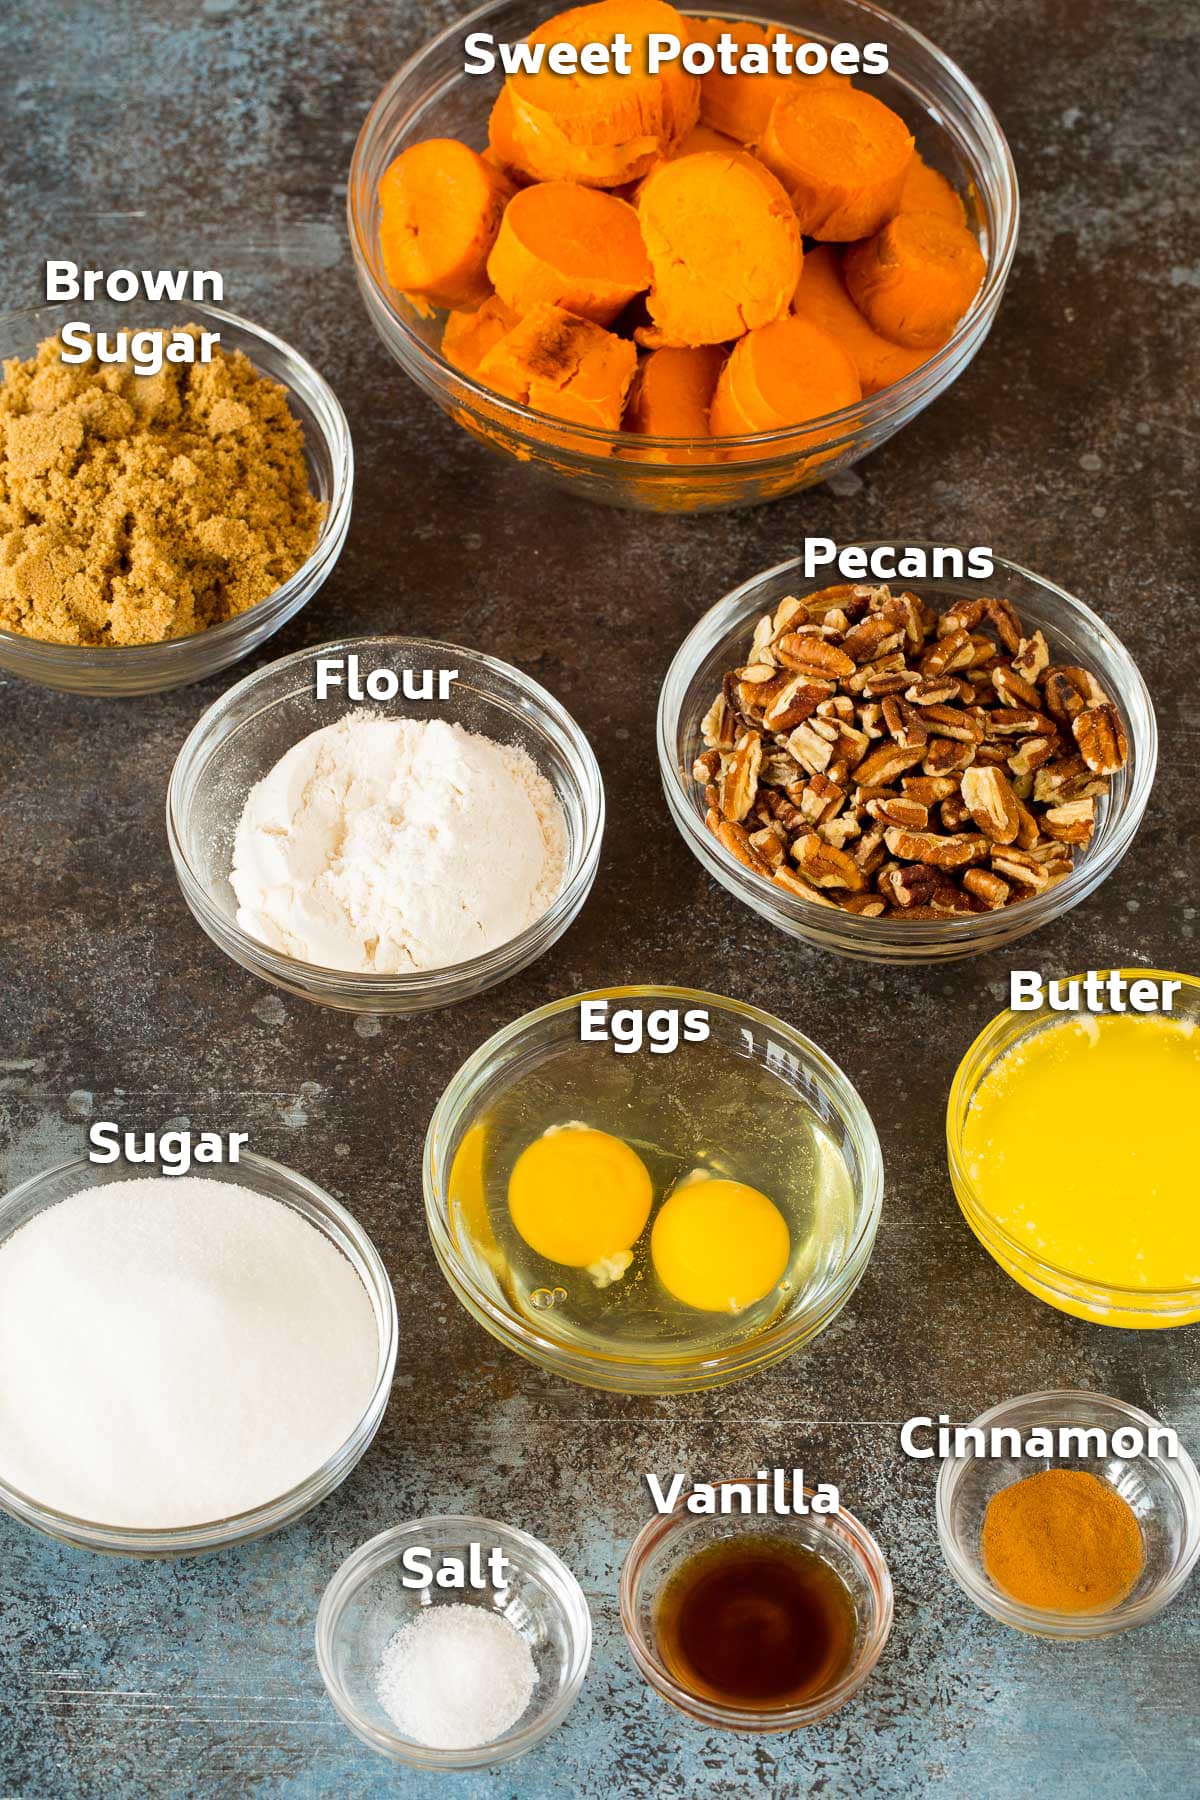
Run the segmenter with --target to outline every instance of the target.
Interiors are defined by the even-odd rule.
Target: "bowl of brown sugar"
[[[255,324],[203,303],[157,302],[87,303],[94,353],[81,363],[64,361],[61,335],[78,302],[0,316],[0,668],[58,690],[107,696],[145,695],[198,681],[242,659],[311,600],[333,569],[348,532],[353,491],[353,450],[344,412],[328,384],[292,347]],[[122,362],[103,360],[119,334],[163,353]]]

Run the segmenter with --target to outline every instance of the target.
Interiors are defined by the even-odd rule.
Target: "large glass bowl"
[[[348,1011],[397,1014],[428,1010],[472,996],[525,968],[554,944],[579,913],[595,880],[603,832],[604,794],[597,760],[582,730],[550,694],[523,672],[472,649],[431,640],[383,635],[315,646],[258,669],[216,700],[199,720],[178,754],[167,791],[167,831],[176,874],[186,902],[205,931],[228,956],[260,978],[308,1000]],[[375,671],[458,670],[447,698],[412,703],[402,698],[369,702],[372,717],[440,718],[526,751],[556,790],[567,828],[566,868],[561,890],[544,914],[505,944],[449,967],[390,974],[360,973],[309,964],[266,946],[239,926],[237,901],[229,880],[235,832],[249,792],[293,744],[352,709],[349,700],[315,699],[316,660],[357,655],[363,682]]]
[[[589,1608],[577,1580],[554,1552],[529,1533],[485,1518],[451,1515],[419,1519],[381,1533],[354,1552],[333,1576],[322,1598],[316,1624],[316,1655],[321,1674],[336,1712],[363,1743],[391,1761],[429,1770],[482,1769],[506,1763],[529,1752],[561,1724],[581,1690],[590,1660],[592,1632]],[[499,1612],[526,1639],[539,1676],[527,1711],[500,1739],[474,1749],[444,1750],[423,1745],[401,1733],[381,1704],[376,1688],[377,1669],[390,1638],[425,1607],[441,1603],[478,1605]],[[503,1590],[416,1590],[402,1585],[400,1560],[407,1548],[418,1545],[464,1562],[473,1543],[485,1554],[497,1547],[509,1561],[509,1585]]]
[[[1093,1640],[1141,1625],[1156,1615],[1180,1593],[1200,1556],[1200,1474],[1182,1445],[1178,1458],[1148,1454],[1126,1457],[1115,1454],[1037,1458],[967,1454],[945,1458],[939,1473],[936,1498],[937,1532],[943,1556],[954,1579],[976,1606],[1002,1623],[1056,1641]],[[1143,1534],[1144,1566],[1129,1595],[1100,1613],[1064,1613],[1031,1607],[1015,1600],[994,1584],[983,1564],[981,1538],[984,1517],[992,1495],[1013,1482],[1050,1467],[1088,1471],[1116,1491],[1131,1506]],[[972,1430],[1014,1429],[1023,1437],[1036,1427],[1098,1429],[1110,1436],[1122,1426],[1146,1432],[1158,1423],[1148,1413],[1119,1399],[1084,1391],[1051,1391],[1020,1396],[989,1409],[972,1423]]]
[[[1029,1292],[1056,1309],[1085,1320],[1111,1327],[1162,1329],[1194,1323],[1200,1318],[1200,1282],[1176,1289],[1119,1286],[1075,1274],[1043,1258],[991,1214],[983,1204],[964,1149],[964,1132],[973,1098],[998,1062],[1037,1032],[1064,1023],[1069,1016],[1042,1008],[1036,1011],[998,1013],[976,1037],[957,1068],[947,1104],[946,1137],[951,1182],[961,1211],[973,1234],[1002,1269]],[[1171,979],[1182,984],[1174,998],[1172,1018],[1200,1030],[1200,979],[1194,976],[1139,968],[1122,971],[1128,978]],[[1110,1010],[1106,995],[1097,1011]]]
[[[246,1187],[288,1206],[322,1233],[352,1265],[370,1300],[378,1331],[378,1360],[374,1386],[360,1420],[347,1440],[310,1476],[287,1493],[241,1514],[184,1528],[159,1529],[119,1527],[69,1516],[41,1503],[6,1483],[0,1474],[0,1507],[23,1523],[78,1548],[143,1559],[173,1557],[228,1548],[284,1529],[328,1497],[352,1472],[375,1436],[388,1402],[398,1347],[398,1324],[393,1290],[378,1251],[360,1224],[317,1184],[276,1162],[243,1150],[237,1163],[204,1167],[203,1178]],[[164,1173],[161,1164],[130,1163],[122,1156],[111,1164],[95,1165],[82,1156],[59,1164],[24,1182],[0,1200],[0,1243],[39,1214],[84,1189]]]
[[[662,686],[657,717],[658,757],[668,808],[687,845],[708,873],[761,917],[789,935],[855,959],[907,963],[948,961],[998,949],[1058,918],[1092,894],[1127,852],[1144,813],[1156,768],[1157,732],[1149,692],[1129,653],[1108,626],[1082,602],[1042,576],[997,556],[994,574],[986,579],[930,579],[906,583],[941,612],[956,600],[992,596],[1008,597],[1026,626],[1044,631],[1053,661],[1082,666],[1094,673],[1122,714],[1128,736],[1129,758],[1097,805],[1098,823],[1090,844],[1077,855],[1071,874],[1039,895],[997,911],[912,921],[894,917],[866,918],[794,896],[740,864],[706,828],[703,787],[692,779],[692,765],[702,745],[701,723],[720,689],[723,673],[745,663],[755,622],[788,595],[804,596],[830,584],[830,576],[805,577],[800,557],[780,564],[742,583],[701,618],[677,651]]]
[[[764,11],[718,8],[719,16],[783,25],[814,41],[888,44],[890,72],[870,80],[870,91],[905,117],[923,157],[950,177],[963,196],[988,265],[984,285],[948,343],[917,369],[877,395],[796,428],[712,441],[723,461],[679,461],[695,442],[563,425],[492,392],[453,368],[440,353],[442,313],[422,317],[386,280],[380,249],[379,178],[409,144],[433,136],[455,136],[482,150],[498,79],[464,75],[464,40],[471,31],[485,30],[502,42],[520,41],[557,10],[551,0],[495,0],[445,29],[390,80],[367,117],[354,150],[348,189],[348,224],[359,284],[370,319],[388,351],[428,397],[480,441],[573,491],[609,504],[655,510],[690,512],[754,504],[823,481],[884,443],[957,379],[976,354],[992,325],[1014,257],[1019,209],[1016,174],[1007,143],[989,107],[961,70],[915,29],[865,0],[774,0]]]
[[[677,1393],[711,1388],[742,1379],[791,1355],[829,1325],[857,1287],[872,1253],[882,1204],[883,1166],[877,1134],[860,1096],[842,1071],[818,1046],[778,1018],[739,1001],[685,988],[640,986],[615,988],[563,998],[524,1016],[490,1038],[460,1067],[437,1104],[426,1138],[423,1178],[427,1220],[436,1257],[449,1285],[471,1315],[501,1343],[555,1374],[585,1386],[629,1393]],[[550,1064],[579,1040],[578,1005],[584,999],[605,1000],[646,1013],[660,1007],[707,1008],[711,1040],[756,1072],[765,1069],[778,1083],[779,1133],[787,1133],[790,1113],[816,1116],[844,1161],[852,1192],[852,1212],[838,1257],[800,1289],[771,1323],[732,1337],[708,1353],[675,1351],[650,1342],[605,1354],[555,1337],[512,1303],[494,1269],[461,1228],[470,1199],[452,1198],[451,1172],[462,1141],[513,1083]],[[645,1079],[670,1083],[671,1056],[645,1055]]]
[[[272,594],[223,624],[158,644],[87,646],[63,645],[0,629],[0,667],[31,681],[62,691],[107,697],[126,697],[164,691],[205,679],[249,655],[306,605],[329,577],[341,553],[349,529],[353,492],[353,448],[345,415],[330,386],[296,350],[264,328],[214,307],[193,302],[75,302],[64,302],[0,316],[0,360],[33,357],[39,344],[73,319],[84,317],[97,330],[173,329],[194,323],[220,334],[222,349],[243,352],[258,371],[285,388],[290,410],[302,426],[311,493],[327,507],[316,545],[305,563]]]

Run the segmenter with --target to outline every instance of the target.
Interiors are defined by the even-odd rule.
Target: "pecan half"
[[[1124,767],[1128,753],[1126,733],[1116,708],[1108,701],[1098,705],[1088,706],[1073,718],[1071,728],[1080,753],[1089,770],[1098,775],[1111,776]]]
[[[1020,804],[1010,782],[1000,768],[983,766],[969,768],[963,772],[961,791],[962,799],[977,827],[996,843],[1007,844],[1016,840],[1020,822]]]

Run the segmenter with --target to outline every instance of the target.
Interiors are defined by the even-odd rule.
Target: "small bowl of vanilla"
[[[429,639],[382,635],[309,648],[258,670],[218,699],[201,717],[178,754],[167,792],[167,830],[176,873],[187,904],[207,934],[236,962],[269,983],[309,1000],[344,1010],[380,1014],[419,1012],[462,1000],[514,975],[544,953],[577,917],[596,876],[603,830],[604,796],[599,767],[587,738],[557,700],[524,673],[475,650]]]

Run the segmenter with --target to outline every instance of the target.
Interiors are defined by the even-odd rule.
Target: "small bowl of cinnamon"
[[[1180,1593],[1200,1556],[1200,1475],[1187,1451],[1157,1419],[1120,1399],[1083,1391],[1056,1391],[1020,1396],[991,1408],[963,1430],[942,1463],[937,1486],[937,1529],[943,1556],[958,1585],[979,1608],[1004,1624],[1055,1641],[1091,1640],[1131,1629],[1153,1618]]]

